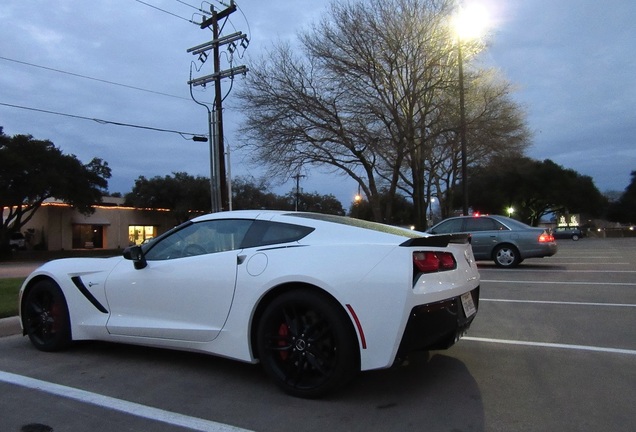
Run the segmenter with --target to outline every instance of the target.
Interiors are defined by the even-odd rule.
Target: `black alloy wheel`
[[[260,320],[257,332],[257,346],[260,360],[266,373],[287,393],[298,397],[309,398],[319,397],[343,385],[355,376],[359,368],[357,339],[349,318],[339,305],[319,293],[304,289],[286,292],[275,299],[267,306]]]
[[[25,331],[33,345],[41,351],[56,351],[67,347],[71,341],[70,321],[67,304],[63,294],[57,284],[49,280],[43,280],[36,283],[27,293],[22,305],[22,320]]]

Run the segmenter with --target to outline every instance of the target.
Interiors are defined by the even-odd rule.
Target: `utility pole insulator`
[[[203,29],[207,28],[216,23],[220,20],[228,16],[232,13],[236,11],[236,6],[233,0],[229,7],[224,10],[217,13],[217,12],[212,11],[212,17],[205,20],[200,24],[200,28]]]

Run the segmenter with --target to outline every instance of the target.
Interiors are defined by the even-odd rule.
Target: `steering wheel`
[[[188,244],[183,250],[183,256],[187,257],[190,256],[194,256],[204,254],[208,253],[207,252],[203,247],[197,244]]]

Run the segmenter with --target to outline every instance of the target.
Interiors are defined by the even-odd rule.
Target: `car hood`
[[[38,275],[48,275],[52,277],[59,277],[66,274],[72,277],[103,272],[109,273],[114,267],[124,259],[122,256],[106,258],[67,258],[50,261],[35,269],[27,279],[28,280]]]

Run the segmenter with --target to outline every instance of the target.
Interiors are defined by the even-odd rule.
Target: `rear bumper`
[[[525,248],[520,251],[522,258],[539,258],[552,256],[556,254],[558,250],[557,242],[553,242],[540,245],[532,249]]]
[[[395,361],[400,362],[412,352],[422,350],[448,349],[467,331],[476,315],[476,313],[469,317],[465,314],[460,296],[441,301],[417,306],[412,309],[399,347]],[[473,302],[477,311],[479,306],[479,286],[471,291]]]

